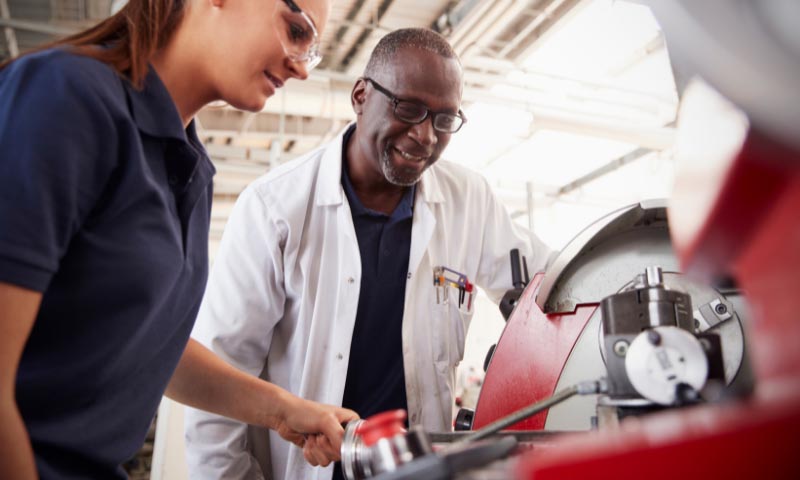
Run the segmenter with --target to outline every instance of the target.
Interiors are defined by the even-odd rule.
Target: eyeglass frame
[[[282,0],[292,12],[301,15],[311,29],[313,36],[313,40],[309,47],[308,51],[301,55],[294,55],[286,51],[286,47],[284,45],[284,50],[291,60],[305,63],[307,68],[311,70],[321,62],[322,56],[319,50],[320,44],[320,38],[317,30],[313,22],[306,12],[305,12],[292,0]]]
[[[432,120],[432,125],[435,131],[440,133],[451,134],[457,133],[468,120],[460,108],[456,114],[440,111],[433,111],[422,103],[408,100],[404,100],[399,98],[387,89],[378,83],[373,79],[369,77],[361,77],[362,80],[370,84],[378,91],[391,100],[393,107],[393,113],[395,118],[405,123],[415,125],[423,123],[429,116]],[[397,113],[397,105],[402,102],[415,105],[421,107],[425,110],[425,114],[422,118],[415,122],[400,117]],[[453,131],[442,130],[436,127],[436,118],[440,115],[459,118],[461,122],[458,127]]]

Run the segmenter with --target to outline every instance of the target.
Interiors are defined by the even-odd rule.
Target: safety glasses
[[[311,70],[321,62],[322,58],[320,51],[320,40],[317,29],[309,16],[292,0],[282,0],[282,2],[276,2],[273,16],[279,40],[286,54],[292,61],[305,64],[306,70]]]

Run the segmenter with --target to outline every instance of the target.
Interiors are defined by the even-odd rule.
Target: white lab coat
[[[361,264],[350,208],[341,185],[342,135],[325,146],[277,168],[254,182],[241,194],[227,224],[192,337],[240,369],[263,378],[304,398],[341,406],[360,288]],[[516,247],[527,257],[532,273],[543,269],[549,251],[538,238],[514,224],[483,178],[461,166],[441,160],[423,174],[416,192],[402,331],[402,338],[409,421],[429,431],[450,431],[456,368],[462,357],[471,314],[460,313],[454,301],[447,305],[437,304],[431,269],[442,264],[465,274],[496,302],[511,285],[509,250]],[[191,479],[257,479],[263,477],[277,479],[330,479],[333,467],[315,468],[305,462],[301,450],[276,435],[218,416],[190,409],[186,416],[187,450]]]

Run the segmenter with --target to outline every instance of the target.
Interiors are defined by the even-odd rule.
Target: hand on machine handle
[[[284,412],[275,429],[281,437],[303,449],[304,457],[308,463],[314,466],[325,466],[340,459],[340,451],[344,430],[342,425],[359,418],[357,413],[348,409],[322,404],[293,396],[288,401]]]

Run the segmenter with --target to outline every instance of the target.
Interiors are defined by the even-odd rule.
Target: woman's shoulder
[[[47,49],[25,55],[9,64],[8,69],[12,70],[16,69],[31,72],[58,72],[62,74],[74,73],[94,77],[98,82],[117,75],[110,66],[96,59],[73,50],[69,47],[61,46]]]
[[[26,55],[12,62],[0,72],[0,88],[7,86],[13,90],[22,89],[26,91],[37,90],[42,94],[51,97],[65,95],[75,96],[91,101],[98,101],[104,103],[119,103],[124,106],[124,90],[121,77],[108,65],[94,58],[71,51],[63,47],[57,47]]]

